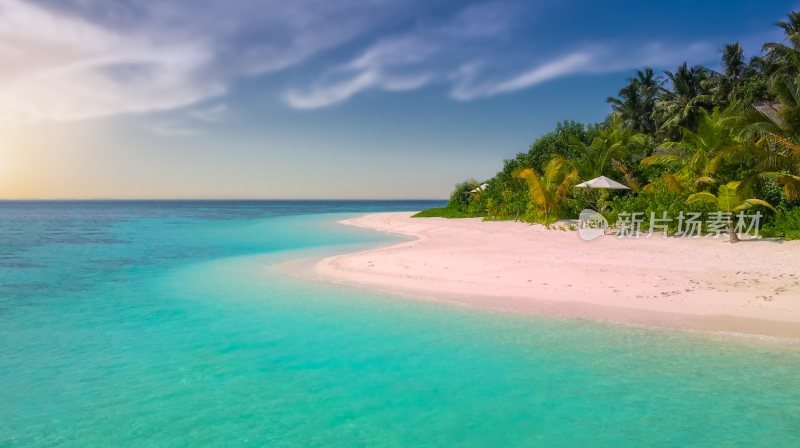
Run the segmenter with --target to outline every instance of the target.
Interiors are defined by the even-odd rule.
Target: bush
[[[586,125],[572,121],[562,121],[557,124],[555,129],[540,136],[531,144],[527,152],[518,154],[515,161],[517,166],[530,167],[540,172],[553,156],[559,155],[569,159],[575,159],[579,156],[572,144],[577,141],[586,144],[590,144],[600,131],[601,125]]]
[[[481,205],[487,219],[494,220],[517,220],[522,218],[526,211],[528,200],[528,193],[527,184],[522,180],[518,178],[514,178],[510,173],[500,172],[496,177],[487,182],[490,184],[486,191],[482,193],[478,199],[478,203]]]
[[[466,213],[474,196],[469,192],[479,187],[481,185],[474,179],[470,179],[459,183],[455,187],[449,199],[447,207],[451,209]]]
[[[761,236],[770,237],[776,237],[783,238],[787,240],[795,240],[800,239],[800,207],[796,207],[787,211],[783,211],[777,214],[773,222],[764,226],[760,231]]]
[[[635,213],[640,212],[644,213],[643,217],[642,230],[649,229],[651,213],[655,213],[655,218],[661,218],[664,212],[673,220],[667,223],[670,233],[674,233],[678,226],[678,216],[682,211],[685,215],[690,212],[699,212],[704,214],[715,210],[713,206],[701,203],[686,205],[686,198],[682,195],[668,191],[664,183],[655,183],[649,191],[633,196],[622,196],[613,198],[608,202],[612,209],[602,213],[611,224],[615,224],[621,212]]]

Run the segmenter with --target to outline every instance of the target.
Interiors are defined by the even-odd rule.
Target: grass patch
[[[438,207],[424,210],[412,216],[415,218],[430,217],[453,218],[464,218],[477,217],[452,208],[446,207]]]

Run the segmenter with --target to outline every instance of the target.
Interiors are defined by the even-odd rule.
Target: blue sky
[[[316,0],[231,2],[219,0],[150,1],[104,0],[68,0],[60,2],[5,0],[0,4],[0,176],[0,196],[26,198],[430,198],[445,197],[454,183],[467,177],[488,178],[502,166],[502,160],[526,149],[533,139],[563,119],[598,122],[610,111],[604,98],[615,93],[635,68],[671,69],[683,62],[716,66],[723,44],[739,40],[752,55],[764,41],[782,39],[774,24],[797,5],[782,1],[670,2],[614,1],[388,1]]]

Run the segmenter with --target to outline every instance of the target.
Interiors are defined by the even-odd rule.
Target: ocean
[[[577,447],[800,446],[800,350],[783,345],[571,319],[497,313],[332,285],[287,275],[279,266],[291,260],[356,250],[397,241],[398,237],[337,224],[338,220],[363,212],[416,210],[440,204],[420,201],[79,201],[0,202],[0,447],[491,447],[506,446]]]

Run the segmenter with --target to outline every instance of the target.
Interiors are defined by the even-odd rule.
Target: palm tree
[[[797,35],[800,31],[800,12],[793,11],[787,14],[789,21],[782,21],[778,22],[777,26],[783,29],[787,36],[793,36]]]
[[[560,156],[555,156],[546,164],[542,176],[534,168],[521,168],[514,171],[514,176],[527,181],[530,200],[530,204],[534,207],[533,211],[538,221],[548,224],[556,219],[561,204],[571,187],[578,182],[578,175],[577,171],[568,160]]]
[[[778,26],[784,30],[784,34],[790,45],[778,42],[769,42],[763,45],[762,49],[766,54],[766,58],[775,65],[774,75],[779,77],[786,76],[795,76],[800,69],[800,33],[800,12],[793,11],[788,14],[788,20],[779,22]]]
[[[663,82],[660,77],[655,75],[651,67],[636,71],[636,77],[628,79],[629,84],[618,91],[618,97],[608,97],[607,102],[611,104],[613,109],[622,119],[625,125],[630,127],[637,131],[652,134],[656,132],[656,125],[653,116],[657,94]]]
[[[710,75],[708,69],[701,66],[690,67],[684,62],[674,73],[667,70],[666,74],[671,90],[662,86],[659,97],[657,101],[655,114],[660,120],[661,124],[660,128],[663,133],[670,135],[682,126],[694,131],[697,125],[697,117],[701,109],[710,109],[712,105],[712,99],[709,84]]]
[[[640,94],[640,90],[636,79],[631,78],[628,85],[622,88],[618,92],[618,97],[608,97],[607,102],[612,105],[612,109],[622,117],[626,124],[632,127],[636,127],[643,111],[643,100]]]
[[[744,60],[744,54],[743,47],[738,43],[733,43],[725,46],[723,50],[722,62],[723,74],[730,83],[734,84],[740,81],[744,75],[747,65]]]
[[[729,161],[738,161],[740,165],[750,166],[750,177],[773,178],[783,187],[786,198],[791,201],[800,199],[800,120],[800,79],[794,80],[785,79],[772,86],[780,102],[769,113],[761,110],[753,110],[743,116],[749,124],[742,128],[742,136],[753,141],[746,151],[727,151],[725,158]]]
[[[640,152],[647,146],[648,140],[647,135],[640,133],[625,125],[623,119],[620,114],[615,113],[611,115],[605,127],[588,145],[579,141],[573,141],[572,146],[578,156],[573,164],[582,179],[587,180],[603,175],[610,174],[621,169],[615,167],[614,161],[621,162],[627,158],[633,153]]]
[[[751,57],[745,70],[744,78],[748,78],[752,77],[757,74],[761,74],[768,75],[772,74],[775,70],[774,62],[770,58],[758,56]]]
[[[749,67],[745,61],[743,48],[739,43],[727,44],[723,49],[721,64],[723,72],[714,77],[716,83],[714,95],[714,104],[720,104],[727,105],[735,100],[740,89],[740,86],[746,74]]]
[[[701,202],[710,204],[716,206],[718,210],[727,214],[727,228],[730,240],[733,243],[739,241],[735,231],[733,220],[733,213],[741,211],[754,206],[764,206],[776,212],[777,211],[772,205],[765,201],[751,198],[747,199],[744,198],[743,189],[740,188],[742,182],[734,181],[721,186],[720,187],[717,195],[707,192],[694,193],[688,197],[686,204],[691,204]]]
[[[781,77],[773,78],[771,89],[779,103],[777,110],[778,117],[766,117],[784,131],[792,135],[800,134],[800,76],[796,78]]]
[[[643,166],[659,165],[672,168],[679,177],[694,184],[696,191],[717,184],[716,174],[722,162],[729,160],[728,155],[744,149],[745,145],[733,133],[740,125],[740,116],[734,112],[736,108],[728,108],[723,112],[716,108],[710,114],[704,109],[699,109],[696,132],[685,127],[681,129],[681,138],[676,141],[668,141],[658,146],[654,155],[644,158],[641,162]]]
[[[763,150],[757,167],[759,177],[774,178],[783,189],[787,199],[791,201],[800,200],[800,144],[796,143],[788,138],[779,135],[775,133],[770,133],[765,137],[765,142],[770,142],[778,150]]]

